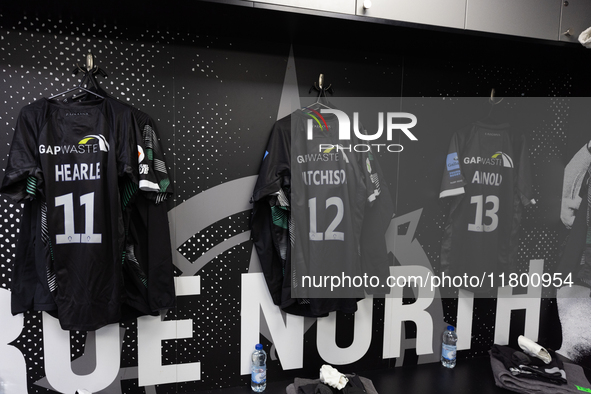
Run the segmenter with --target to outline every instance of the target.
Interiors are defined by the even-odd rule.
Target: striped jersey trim
[[[457,188],[443,191],[440,193],[440,198],[441,198],[458,195],[466,193],[464,187],[459,187],[461,188]]]

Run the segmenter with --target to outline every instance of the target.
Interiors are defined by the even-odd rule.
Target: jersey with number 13
[[[515,270],[516,260],[518,233],[523,207],[533,202],[530,169],[525,139],[522,133],[506,124],[491,125],[478,122],[454,134],[448,150],[441,188],[440,197],[453,197],[442,246],[442,269],[453,275],[480,276]]]

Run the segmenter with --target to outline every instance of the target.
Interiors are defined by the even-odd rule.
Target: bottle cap
[[[447,330],[450,331],[454,331],[455,330],[453,326],[449,325],[448,327],[447,325]]]
[[[256,344],[255,347],[256,350],[262,350],[263,348],[262,344],[258,343],[260,344]]]

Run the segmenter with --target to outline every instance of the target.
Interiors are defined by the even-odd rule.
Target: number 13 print
[[[483,195],[478,195],[476,196],[472,196],[470,200],[471,204],[476,204],[476,211],[475,222],[471,224],[468,224],[468,230],[476,232],[493,232],[498,226],[498,218],[497,213],[499,209],[499,198],[494,195],[488,195],[485,200]],[[483,210],[486,206],[487,210],[484,212],[485,216],[491,219],[490,224],[483,224]]]

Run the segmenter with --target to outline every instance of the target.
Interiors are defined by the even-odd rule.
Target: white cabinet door
[[[519,36],[553,40],[558,40],[560,25],[560,13],[562,0],[467,0],[466,29]]]
[[[273,4],[301,8],[323,11],[342,13],[354,15],[355,13],[355,0],[254,0],[254,2]]]
[[[371,0],[371,7],[364,9],[364,0],[357,0],[357,15],[430,25],[457,28],[463,29],[465,18],[466,0]]]
[[[591,0],[565,0],[562,4],[562,16],[560,32],[561,33],[559,38],[561,41],[574,42],[578,42],[578,38],[582,31],[583,31],[591,26]]]

